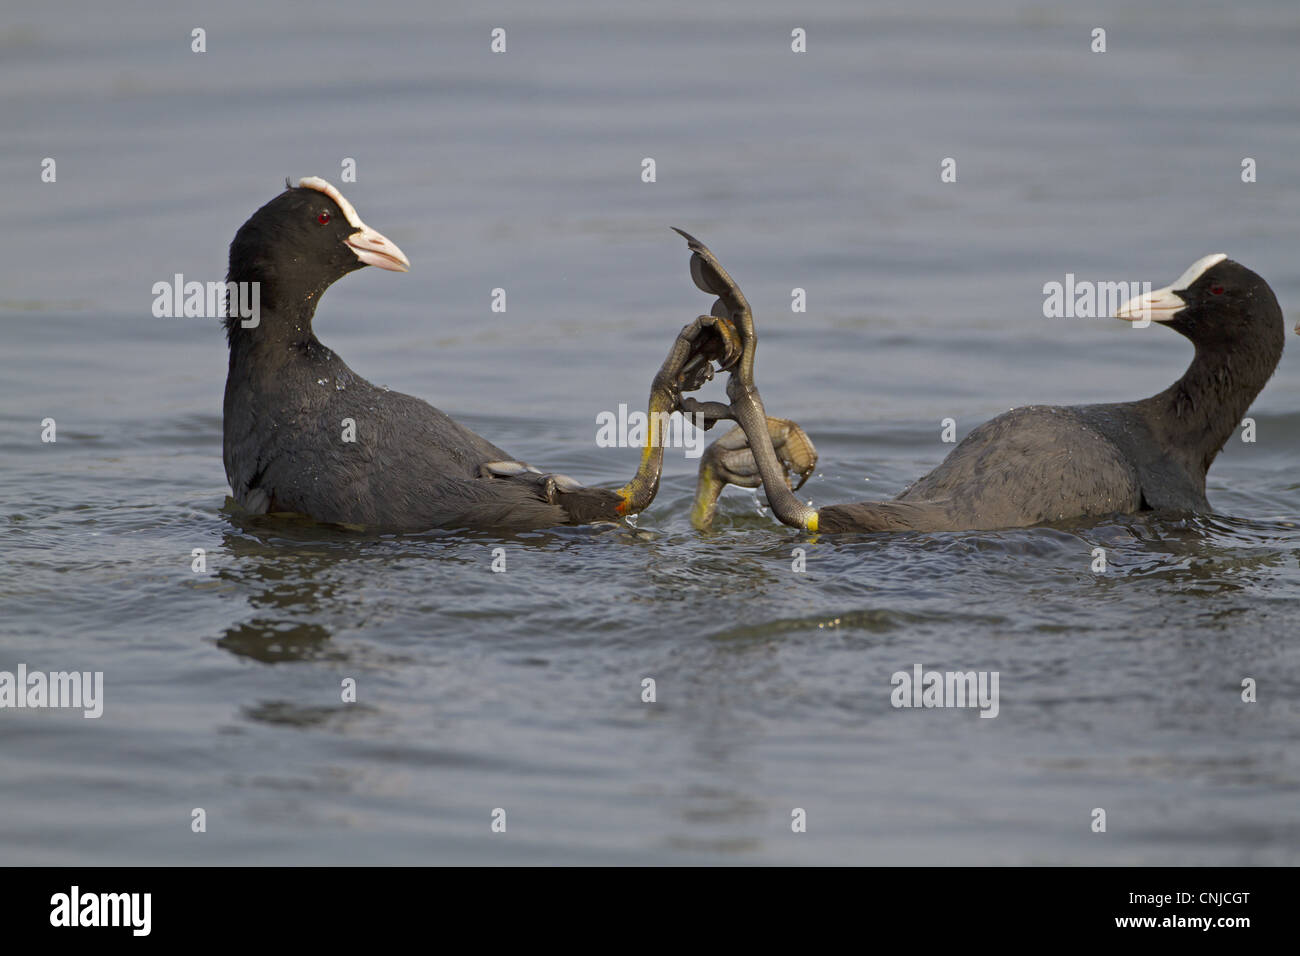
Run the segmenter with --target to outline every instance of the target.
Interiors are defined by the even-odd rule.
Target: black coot
[[[258,210],[239,230],[230,248],[228,282],[260,282],[260,320],[250,328],[236,315],[225,319],[231,356],[224,402],[224,465],[234,497],[248,512],[297,512],[317,520],[383,530],[415,531],[438,527],[535,528],[616,519],[646,507],[657,490],[663,449],[649,445],[634,481],[617,491],[585,487],[564,475],[545,474],[522,463],[421,399],[371,385],[316,339],[311,324],[322,293],[338,278],[365,265],[406,272],[410,262],[395,244],[362,222],[352,206],[328,181],[304,178]],[[684,378],[694,377],[693,388],[711,371],[707,359],[721,357],[717,336],[701,335],[699,322],[683,331],[651,391],[651,410],[672,410]]]
[[[1275,369],[1283,350],[1285,320],[1272,290],[1259,275],[1220,254],[1198,260],[1173,285],[1130,300],[1116,314],[1130,321],[1148,316],[1189,338],[1196,352],[1187,372],[1164,392],[1140,401],[1082,406],[1028,406],[1009,411],[974,429],[938,467],[891,500],[811,508],[794,498],[767,428],[745,426],[743,443],[735,430],[709,450],[701,467],[701,489],[695,512],[707,520],[723,481],[755,487],[760,478],[775,512],[788,525],[825,532],[982,530],[1026,526],[1076,517],[1149,510],[1208,511],[1205,487],[1207,470]],[[751,404],[749,423],[762,421],[761,401],[755,388],[732,404],[736,410]],[[814,459],[816,452],[795,448]]]

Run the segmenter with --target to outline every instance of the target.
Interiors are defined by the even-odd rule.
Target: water
[[[676,224],[707,241],[748,292],[763,336],[757,371],[770,412],[798,419],[818,443],[822,464],[804,494],[818,504],[892,495],[945,456],[938,422],[952,416],[960,434],[1014,404],[1121,400],[1154,393],[1182,373],[1191,347],[1166,329],[1042,317],[1042,284],[1065,276],[1168,283],[1200,255],[1223,250],[1264,275],[1297,321],[1300,11],[1293,3],[934,3],[709,6],[499,3],[483,13],[435,12],[418,3],[271,5],[240,0],[196,14],[161,4],[42,4],[11,13],[0,33],[0,167],[6,230],[0,269],[0,668],[103,670],[105,713],[0,711],[0,861],[7,863],[1292,863],[1300,861],[1300,576],[1294,464],[1300,425],[1295,343],[1252,410],[1258,441],[1231,441],[1209,476],[1214,516],[1115,520],[1008,532],[815,538],[774,525],[746,491],[730,491],[712,535],[688,527],[695,462],[670,451],[663,491],[634,534],[610,529],[371,538],[296,522],[242,519],[227,503],[220,442],[226,352],[215,321],[152,318],[153,282],[223,277],[228,240],[287,175],[338,178],[343,157],[355,158],[360,178],[344,194],[413,259],[409,276],[364,269],[329,290],[315,328],[363,376],[429,399],[517,456],[593,483],[621,484],[638,452],[595,447],[597,413],[640,404],[674,332],[710,304],[690,283]],[[1001,712],[892,709],[890,676],[914,666],[1000,672]],[[488,52],[491,27],[507,28],[508,53]],[[788,51],[792,27],[808,29],[808,54]],[[938,183],[940,159],[957,159],[958,183]],[[1107,27],[1109,53],[1087,50],[1096,25]],[[1258,183],[1240,182],[1242,157],[1257,159]],[[808,313],[790,312],[793,287],[807,289]],[[1107,834],[1089,832],[1094,807],[1107,809]],[[507,288],[508,312],[488,310],[494,287]],[[208,53],[190,52],[193,27],[206,28]],[[39,181],[44,156],[57,159],[57,183]],[[57,444],[39,441],[43,418],[57,420]],[[193,548],[206,549],[208,574],[190,572]],[[1258,704],[1239,699],[1245,677],[1258,681]],[[642,158],[656,159],[657,183],[640,182]],[[794,807],[808,811],[807,833],[790,832]],[[207,834],[190,832],[194,807],[207,811]],[[1096,546],[1107,548],[1107,573],[1090,571]],[[505,548],[507,573],[490,573],[493,549]],[[640,701],[644,677],[656,679],[657,703]],[[496,807],[508,812],[505,835],[489,830]],[[343,679],[356,679],[358,702],[341,702]]]

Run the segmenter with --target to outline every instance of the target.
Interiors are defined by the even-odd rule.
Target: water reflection
[[[347,660],[346,653],[329,645],[330,632],[319,623],[297,622],[260,617],[228,627],[216,643],[220,647],[238,656],[245,657],[267,664],[302,661]]]

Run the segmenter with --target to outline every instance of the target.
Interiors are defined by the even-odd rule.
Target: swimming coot
[[[300,180],[262,207],[240,228],[230,247],[228,282],[260,282],[260,314],[256,323],[231,314],[225,321],[230,354],[224,405],[224,466],[235,499],[247,512],[299,512],[319,521],[395,531],[417,531],[437,527],[537,528],[617,519],[646,508],[657,492],[663,451],[659,442],[648,443],[635,479],[617,491],[585,487],[564,475],[546,474],[519,461],[421,399],[371,385],[314,336],[311,323],[322,294],[338,278],[365,265],[406,272],[410,262],[394,243],[361,221],[352,205],[327,181],[313,177]],[[680,390],[697,387],[712,374],[711,359],[725,366],[733,354],[727,329],[706,321],[689,324],[679,336],[651,388],[651,413],[676,409]]]
[[[1156,510],[1209,511],[1205,488],[1207,470],[1275,369],[1283,351],[1284,321],[1273,291],[1259,275],[1220,254],[1201,258],[1170,286],[1129,300],[1115,314],[1130,321],[1148,316],[1191,340],[1196,353],[1185,374],[1165,391],[1140,401],[1080,406],[1027,406],[1009,411],[974,429],[938,467],[891,500],[814,508],[799,501],[792,491],[787,472],[809,470],[817,454],[796,424],[767,419],[756,387],[733,378],[727,388],[732,404],[714,416],[734,418],[740,426],[710,447],[702,461],[693,522],[702,529],[709,525],[720,489],[729,482],[751,487],[761,482],[777,517],[793,526],[821,532],[940,531],[1012,528],[1083,516]],[[717,263],[706,248],[693,244],[692,275],[698,274],[697,258]],[[719,265],[710,274],[734,285]]]

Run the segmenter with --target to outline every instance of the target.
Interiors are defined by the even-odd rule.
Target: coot
[[[1131,321],[1146,316],[1179,332],[1193,343],[1196,353],[1184,376],[1164,391],[1139,401],[1079,406],[1028,406],[1011,410],[974,429],[938,467],[891,500],[826,506],[816,509],[796,499],[786,472],[808,470],[817,453],[795,424],[767,419],[756,387],[729,383],[727,414],[741,425],[709,448],[703,460],[693,519],[697,527],[708,527],[720,488],[727,482],[753,487],[761,481],[775,513],[785,523],[811,531],[838,532],[983,530],[1026,526],[1076,517],[1152,510],[1207,511],[1205,484],[1207,470],[1279,363],[1284,341],[1284,318],[1272,290],[1260,276],[1220,253],[1199,259],[1171,286],[1131,299],[1115,315]],[[692,275],[701,254],[714,261],[706,248],[693,246]]]
[[[518,460],[421,399],[370,384],[316,338],[311,323],[322,294],[338,278],[365,265],[406,272],[410,262],[393,242],[365,224],[335,186],[315,176],[299,181],[262,207],[240,228],[230,247],[228,282],[260,282],[260,317],[255,324],[234,315],[225,318],[230,355],[224,403],[224,464],[234,497],[247,512],[299,512],[319,521],[393,531],[416,531],[439,527],[539,528],[621,518],[647,507],[658,489],[663,447],[649,443],[635,479],[617,491],[585,487],[567,476],[544,473]],[[712,374],[711,358],[726,364],[730,354],[724,331],[697,321],[683,330],[651,387],[651,412],[674,410],[680,389],[696,387]]]

